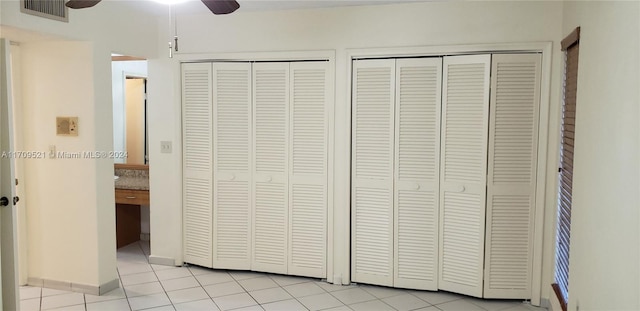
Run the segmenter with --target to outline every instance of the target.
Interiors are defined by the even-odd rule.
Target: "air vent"
[[[68,10],[65,4],[65,0],[21,0],[21,12],[28,14],[59,21],[68,22]]]

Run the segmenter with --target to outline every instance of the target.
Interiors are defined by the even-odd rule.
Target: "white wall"
[[[95,264],[78,265],[77,262],[98,263],[98,240],[96,198],[98,190],[94,187],[87,187],[87,181],[97,180],[95,161],[79,159],[48,159],[30,160],[25,163],[25,186],[29,201],[27,215],[29,247],[29,269],[30,277],[86,284],[100,284]],[[57,150],[72,152],[96,149],[94,117],[96,108],[91,103],[94,97],[94,88],[92,84],[93,67],[85,64],[93,62],[92,44],[84,43],[49,42],[22,44],[22,65],[24,86],[30,90],[23,93],[23,128],[31,129],[23,135],[23,146],[28,150],[48,151],[49,145],[55,145]],[[78,137],[55,136],[55,116],[78,116]],[[116,276],[115,271],[111,271],[111,280]],[[72,261],[67,254],[75,254]],[[106,221],[115,219],[112,214]],[[53,75],[60,79],[52,80]]]
[[[104,44],[93,48],[99,50],[103,48],[115,53],[146,58],[156,56],[156,51],[154,43],[158,35],[155,25],[155,15],[151,15],[147,9],[154,9],[167,10],[165,6],[157,3],[149,2],[141,8],[138,4],[142,1],[103,1],[91,9],[69,10],[69,22],[61,22],[20,13],[20,0],[1,0],[0,5],[0,26],[9,26],[47,36],[65,40],[78,40]],[[37,40],[36,36],[24,36],[10,39],[19,41],[28,40]]]
[[[640,310],[640,256],[640,201],[638,195],[640,187],[640,108],[640,96],[638,92],[640,81],[640,2],[575,2],[565,2],[563,10],[563,35],[567,35],[577,26],[581,27],[578,73],[578,83],[571,238],[569,284],[569,310],[593,310]]]
[[[181,15],[178,8],[177,18],[180,43],[179,57],[183,59],[202,59],[214,53],[227,53],[228,58],[240,52],[303,51],[308,50],[335,50],[336,60],[335,155],[335,179],[333,183],[335,198],[335,255],[333,259],[336,276],[347,275],[349,267],[349,250],[344,242],[349,236],[345,223],[349,218],[349,126],[350,102],[346,88],[349,84],[347,50],[355,48],[395,47],[554,41],[554,50],[551,89],[551,110],[554,115],[558,110],[560,63],[559,44],[562,12],[562,2],[438,2],[275,12],[236,13],[212,18],[211,14],[193,15]],[[149,77],[162,76],[168,79],[149,81],[149,96],[153,106],[150,113],[151,192],[153,211],[151,218],[151,255],[167,258],[174,258],[177,264],[181,259],[181,224],[175,219],[181,219],[181,173],[181,139],[179,84],[179,67],[177,59],[168,59],[160,54],[160,58],[149,61]],[[545,270],[543,274],[543,284],[550,284],[552,272],[552,256],[546,246]],[[173,140],[174,154],[162,154],[158,145],[161,140]],[[166,52],[167,36],[161,35],[157,51]],[[555,159],[557,147],[554,143],[549,149],[551,159]],[[549,167],[550,179],[554,179],[555,163]],[[159,22],[162,34],[168,33],[165,23]],[[557,128],[557,116],[553,115],[551,129]],[[545,234],[546,245],[552,241],[552,234]]]
[[[125,120],[126,116],[125,111],[125,96],[124,87],[126,76],[147,77],[147,61],[112,61],[112,68],[113,112],[113,151],[126,151],[126,129]],[[127,159],[119,158],[114,160],[117,163],[125,163]]]
[[[48,151],[48,145],[56,145],[59,151],[113,151],[113,117],[111,75],[111,52],[155,58],[157,37],[156,18],[135,7],[133,2],[119,1],[104,1],[93,9],[70,11],[70,23],[58,22],[20,13],[18,0],[0,1],[0,35],[20,43],[22,52],[24,120],[24,149]],[[79,160],[47,159],[25,163],[25,184],[28,202],[29,277],[97,286],[116,279],[114,194],[113,183],[113,160]],[[79,136],[75,138],[55,136],[55,116],[62,115],[79,116]]]

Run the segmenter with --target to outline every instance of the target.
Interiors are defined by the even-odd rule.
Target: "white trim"
[[[173,79],[175,93],[173,91],[173,102],[178,104],[174,111],[174,122],[177,126],[177,130],[173,134],[174,136],[172,141],[175,141],[174,150],[180,150],[180,152],[175,152],[171,153],[178,159],[174,165],[177,165],[177,168],[180,189],[179,189],[181,209],[183,209],[184,203],[183,192],[184,194],[184,169],[183,160],[184,156],[183,147],[183,125],[182,121],[183,117],[182,96],[182,87],[181,62],[171,62],[172,77],[179,77],[179,79]],[[184,262],[184,227],[183,223],[184,215],[184,210],[181,210],[179,214],[178,231],[182,236],[180,240],[179,246],[174,255],[175,257],[175,265],[182,265]],[[152,257],[154,257],[160,261],[156,264],[169,265],[174,265],[171,263],[161,263],[165,260],[174,259],[165,257],[149,256],[149,262],[152,263]],[[163,141],[161,137],[158,141]],[[152,248],[150,253],[153,253]]]
[[[111,281],[104,283],[99,286],[99,295],[102,295],[107,293],[119,287],[119,282],[120,282],[119,278],[116,278]]]
[[[314,60],[326,60],[331,62],[335,62],[335,50],[319,50],[317,51],[293,51],[271,52],[244,52],[222,53],[199,53],[174,55],[181,63],[188,62],[218,62],[222,61],[241,62],[270,61],[291,61]]]
[[[361,49],[346,49],[348,60],[363,58],[406,57],[443,56],[473,54],[500,53],[503,52],[511,53],[518,52],[543,52],[547,46],[551,46],[551,42],[532,42],[528,43],[512,43],[490,44],[462,45],[427,46],[383,48]]]
[[[27,283],[28,286],[42,287],[44,288],[89,294],[97,296],[102,295],[119,287],[119,279],[117,278],[107,282],[101,284],[97,286],[85,284],[62,281],[49,279],[45,279],[36,277],[29,277]]]
[[[326,267],[326,278],[327,282],[333,282],[334,264],[334,215],[334,191],[335,179],[334,175],[335,147],[335,107],[336,103],[335,88],[336,81],[335,76],[336,68],[335,55],[335,51],[330,51],[331,55],[327,68],[329,81],[327,81],[329,99],[328,111],[326,112],[328,125],[327,156],[328,156],[327,169],[327,224]]]
[[[149,263],[151,264],[169,266],[179,266],[182,264],[177,264],[175,259],[173,258],[165,257],[150,255],[149,258]]]
[[[456,45],[404,47],[359,49],[346,49],[347,70],[346,75],[347,81],[351,81],[353,60],[363,58],[407,57],[456,55],[509,52],[533,52],[542,53],[542,70],[539,130],[536,197],[534,235],[534,245],[532,275],[532,290],[531,301],[533,305],[541,305],[542,260],[544,220],[545,186],[547,174],[547,155],[551,78],[552,52],[552,42],[541,42],[506,43],[490,44]],[[350,129],[344,133],[349,141],[351,140],[351,110],[347,109],[345,129]],[[350,83],[345,94],[345,103],[351,103],[352,87]],[[350,207],[351,197],[350,191],[339,204]],[[343,250],[346,254],[350,254],[351,245],[349,239],[345,239],[345,244]],[[351,181],[351,162],[344,172]],[[350,232],[350,221],[346,221],[343,228],[344,232]],[[347,273],[342,275],[343,279],[348,281],[352,278],[347,267]],[[350,208],[344,210],[344,219],[350,219]],[[351,259],[348,255],[343,265],[349,267]],[[347,148],[348,154],[350,160],[351,148],[350,144]]]
[[[534,225],[532,285],[532,295],[531,301],[532,305],[541,306],[542,277],[544,232],[544,213],[546,189],[548,140],[549,124],[550,100],[552,56],[552,42],[546,42],[542,48],[542,71],[539,110],[537,171]]]

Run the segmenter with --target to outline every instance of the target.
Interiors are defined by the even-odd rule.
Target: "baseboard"
[[[541,298],[540,303],[540,307],[546,308],[546,309],[550,310],[550,301],[549,299]]]
[[[43,287],[43,280],[39,278],[29,277],[28,277],[27,281],[27,285],[32,286],[39,287]]]
[[[105,283],[99,286],[99,295],[102,295],[118,288],[119,286],[119,279],[117,278]]]
[[[162,265],[169,266],[175,266],[175,259],[173,258],[164,257],[151,255],[149,257],[149,263],[152,264]]]
[[[98,286],[90,285],[86,284],[55,280],[38,278],[33,277],[29,277],[26,283],[30,286],[33,286],[66,291],[76,292],[94,295],[98,296],[106,293],[119,287],[119,281],[117,278],[105,283]]]

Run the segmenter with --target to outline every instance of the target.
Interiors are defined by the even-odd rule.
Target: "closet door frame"
[[[536,199],[534,229],[532,287],[531,301],[533,305],[540,305],[542,288],[542,258],[544,234],[544,221],[545,217],[544,210],[546,203],[553,204],[555,199],[554,195],[545,196],[546,191],[556,192],[554,181],[550,181],[551,185],[547,186],[547,176],[556,176],[554,167],[547,168],[547,159],[550,104],[552,59],[559,63],[558,56],[552,54],[553,42],[530,42],[526,43],[479,44],[381,48],[369,49],[347,49],[347,71],[342,79],[349,82],[353,74],[352,60],[371,58],[391,58],[452,55],[505,53],[542,53],[542,71],[539,113],[540,112],[537,155],[538,160],[536,170]],[[350,144],[345,143],[351,141],[352,112],[349,104],[348,108],[336,107],[336,114],[346,113],[343,122],[336,122],[336,132],[345,133],[344,141],[335,141],[339,144],[345,144],[347,157],[344,161],[351,158]],[[342,255],[342,265],[347,266],[351,265],[350,252],[351,248],[350,239],[345,239],[342,244],[336,243],[336,263],[339,264]],[[350,206],[352,198],[350,192],[346,193],[337,191],[335,201],[338,206]],[[335,181],[351,180],[351,163],[347,163],[346,169],[336,170]],[[349,222],[336,222],[337,226],[343,225],[335,229],[336,234],[348,234],[350,230]],[[348,284],[352,272],[347,269],[342,269],[342,276],[343,284]],[[336,219],[343,217],[349,219],[351,212],[350,208],[341,211],[337,210]],[[349,101],[352,97],[353,87],[350,83],[344,100]],[[344,153],[335,155],[344,157]],[[338,265],[335,271],[340,271]]]
[[[341,81],[336,76],[336,50],[309,50],[302,51],[260,52],[236,51],[221,53],[210,53],[174,54],[174,59],[178,61],[173,69],[176,74],[181,74],[181,65],[187,63],[199,63],[250,62],[271,62],[284,61],[288,62],[303,61],[322,61],[327,62],[327,103],[326,107],[327,125],[327,182],[328,186],[326,190],[327,203],[326,220],[327,229],[326,236],[326,282],[346,285],[349,284],[349,266],[342,263],[345,257],[348,262],[349,255],[348,244],[343,244],[343,238],[350,231],[341,231],[348,227],[348,218],[343,217],[339,210],[334,209],[336,196],[348,195],[349,189],[344,190],[349,184],[348,180],[336,180],[336,173],[346,168],[336,165],[335,152],[348,152],[348,147],[343,148],[336,145],[336,120],[344,119],[344,114],[336,115],[336,81]],[[176,262],[184,263],[184,252],[179,252],[176,256]],[[175,146],[183,146],[184,138],[181,134]],[[179,154],[180,167],[182,167],[184,159],[182,154]],[[175,88],[181,91],[181,82],[176,82]],[[183,119],[179,116],[176,121],[183,126]],[[184,199],[184,193],[180,190],[181,203]],[[175,101],[180,102],[180,94]],[[181,246],[184,250],[184,239]],[[181,106],[175,109],[182,110]]]

